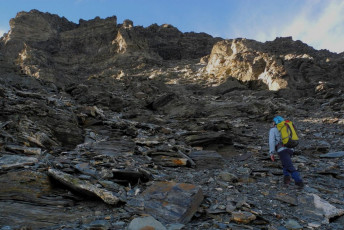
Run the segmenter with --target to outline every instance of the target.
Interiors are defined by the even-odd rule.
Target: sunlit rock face
[[[11,30],[1,39],[0,46],[1,54],[8,61],[17,65],[22,73],[46,81],[58,84],[75,82],[75,79],[86,79],[104,74],[115,77],[122,71],[130,74],[135,70],[142,71],[165,62],[198,59],[207,65],[199,74],[208,76],[214,81],[222,83],[229,77],[233,77],[243,82],[263,82],[269,90],[277,91],[281,89],[312,88],[320,81],[334,81],[343,75],[343,55],[331,53],[325,50],[318,51],[300,41],[294,41],[291,37],[277,38],[273,41],[263,43],[253,40],[242,38],[224,40],[220,38],[216,38],[204,33],[183,33],[173,26],[168,24],[159,25],[155,24],[148,27],[136,26],[128,19],[119,24],[115,16],[102,19],[98,17],[87,21],[80,19],[78,24],[69,21],[56,15],[33,10],[29,12],[19,12],[15,18],[10,20]]]
[[[341,72],[341,64],[343,60],[340,55],[331,53],[325,50],[317,51],[310,47],[300,41],[293,41],[290,36],[285,38],[276,38],[275,41],[262,43],[257,41],[239,38],[221,41],[215,44],[210,55],[208,63],[205,69],[205,73],[213,76],[219,79],[225,79],[229,77],[234,77],[243,82],[252,81],[262,81],[268,86],[269,90],[275,91],[286,88],[292,88],[312,82],[316,82],[322,80],[324,81],[337,78],[338,72]],[[332,62],[327,58],[332,56]]]
[[[87,21],[81,19],[78,24],[69,21],[56,15],[33,10],[29,12],[21,12],[10,22],[11,30],[1,39],[0,46],[1,53],[8,60],[19,66],[22,73],[37,78],[57,84],[62,82],[69,83],[78,79],[86,79],[91,76],[100,75],[105,72],[109,75],[116,75],[123,69],[131,70],[142,65],[156,65],[165,60],[199,59],[210,53],[212,46],[221,38],[216,38],[204,33],[183,33],[176,28],[168,24],[160,25],[154,24],[146,28],[134,25],[133,21],[125,20],[122,24],[118,24],[116,16],[101,19],[97,18]]]

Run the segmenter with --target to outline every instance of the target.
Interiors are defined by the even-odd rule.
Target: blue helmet
[[[276,125],[285,120],[280,116],[277,116],[273,118],[273,122],[274,121]]]

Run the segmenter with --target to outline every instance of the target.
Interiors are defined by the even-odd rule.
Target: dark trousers
[[[279,157],[282,163],[283,168],[283,172],[284,176],[291,176],[295,181],[296,182],[301,182],[302,180],[298,172],[293,165],[292,160],[291,162],[291,157],[293,153],[293,151],[289,149],[286,149],[278,153]]]

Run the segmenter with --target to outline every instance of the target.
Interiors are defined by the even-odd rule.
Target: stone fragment
[[[232,212],[232,215],[231,220],[232,220],[238,223],[248,224],[249,223],[256,219],[256,216],[253,214],[249,212],[243,211],[245,212]]]
[[[226,208],[226,212],[231,213],[236,209],[236,208],[235,204],[234,206],[231,202],[227,204],[225,210]]]
[[[34,157],[29,157],[14,155],[2,155],[4,156],[0,157],[0,170],[2,169],[6,170],[14,168],[21,168],[27,165],[32,165],[38,162],[38,159]]]
[[[250,158],[251,156],[252,158],[253,153],[249,153],[251,152],[243,154],[242,154],[236,157],[236,160],[239,161],[244,161]]]
[[[111,225],[108,221],[104,220],[96,220],[92,222],[86,226],[84,226],[84,229],[87,230],[107,230],[111,229]]]
[[[325,153],[329,151],[331,147],[331,144],[326,141],[320,140],[322,141],[317,142],[316,148],[315,146],[317,152],[321,153]]]
[[[105,203],[112,204],[117,204],[119,200],[119,199],[114,193],[104,189],[98,187],[90,183],[91,182],[81,180],[71,175],[55,169],[48,169],[48,174],[56,180],[63,184],[72,190],[88,196],[97,196],[102,199]]]
[[[343,180],[344,178],[344,173],[341,174],[336,176],[337,179]]]
[[[38,132],[34,134],[32,132],[30,135],[26,134],[23,135],[27,138],[27,140],[35,145],[36,145],[43,148],[49,148],[49,149],[53,148],[53,147],[58,145],[55,141],[50,138],[46,133],[42,132]]]
[[[66,209],[73,209],[74,205],[74,201],[66,196],[66,192],[62,190],[57,190],[52,187],[47,174],[24,169],[26,170],[14,170],[0,175],[0,226],[8,225],[13,229],[18,229],[18,226],[30,226],[31,229],[45,229],[52,226],[56,226],[62,223],[78,221],[81,216],[85,215],[87,211],[77,209],[72,212],[66,211]]]
[[[207,146],[213,144],[218,144],[216,143],[223,144],[231,145],[233,144],[232,140],[232,136],[225,132],[204,132],[206,133],[202,133],[195,135],[190,135],[185,138],[186,141],[189,145],[194,146]]]
[[[314,220],[317,221],[321,222],[323,224],[328,224],[330,219],[338,217],[344,215],[344,209],[339,209],[334,206],[321,198],[316,194],[312,193],[306,195],[299,198],[299,206],[303,208],[303,212],[305,216],[308,216]]]
[[[320,155],[321,158],[339,158],[344,157],[344,151],[341,151],[337,152],[332,152],[325,154]]]
[[[77,169],[80,172],[87,175],[97,178],[100,175],[97,172],[97,170],[89,165],[88,163],[81,163],[79,164],[78,164],[74,166],[76,170]]]
[[[297,198],[295,197],[293,197],[285,193],[280,193],[276,194],[276,199],[286,203],[290,204],[294,206],[297,206],[298,204]]]
[[[339,165],[331,165],[331,166],[324,168],[319,169],[317,172],[318,174],[329,175],[334,175],[332,176],[336,177],[341,174],[341,171],[339,167],[337,166]]]
[[[160,155],[162,156],[155,156],[153,159],[154,162],[162,166],[169,167],[173,167],[188,166],[188,159],[183,158],[179,158],[166,156]]]
[[[98,182],[107,190],[115,192],[117,195],[118,193],[118,199],[119,197],[120,201],[125,203],[127,202],[126,193],[126,192],[123,186],[120,185],[111,181],[103,180],[99,180]]]
[[[126,170],[117,169],[113,169],[112,171],[113,175],[113,178],[123,182],[126,182],[132,184],[136,184],[140,181],[141,182],[147,182],[150,180],[149,175],[148,175],[142,171]]]
[[[202,169],[211,169],[222,168],[223,166],[224,159],[223,158],[220,154],[215,151],[210,151],[202,150],[200,151],[194,151],[189,154],[189,156],[195,163],[197,168]]]
[[[58,205],[69,206],[74,202],[68,201],[59,197],[54,198],[54,196],[48,197],[52,191],[50,183],[48,178],[46,174],[41,173],[28,170],[17,171],[9,172],[0,176],[0,200],[9,200],[13,199],[15,200],[28,202],[43,205]]]
[[[142,217],[133,219],[130,223],[127,229],[130,230],[167,230],[165,226],[161,223],[155,219],[151,216],[146,216],[148,217]]]
[[[285,227],[289,230],[301,230],[304,228],[295,220],[289,219],[291,220],[287,220],[285,224]]]
[[[163,95],[158,98],[147,106],[149,108],[153,110],[157,110],[162,107],[166,105],[173,100],[176,96],[176,94],[174,93],[169,93],[164,95]]]
[[[24,146],[10,145],[6,145],[5,149],[9,151],[17,153],[21,153],[29,155],[41,155],[42,151],[41,152],[41,148],[28,147]]]
[[[113,175],[112,170],[104,168],[103,168],[100,173],[100,177],[103,179],[108,179],[113,178]]]
[[[156,182],[145,190],[139,197],[132,200],[128,202],[128,207],[135,210],[139,212],[143,212],[151,215],[158,220],[165,224],[170,223],[179,223],[184,224],[190,221],[193,215],[196,213],[197,209],[203,200],[203,193],[200,187],[192,184],[179,183],[173,182]]]
[[[238,181],[238,177],[234,174],[227,172],[221,172],[219,176],[223,181],[230,182],[236,182]]]
[[[133,140],[135,141],[135,143],[139,145],[143,145],[151,147],[162,143],[159,140],[153,139],[137,138]]]
[[[328,219],[336,217],[341,216],[344,214],[344,209],[337,209],[337,208],[326,201],[322,199],[317,195],[316,194],[312,194],[314,198],[314,207],[322,211],[324,216]],[[327,223],[327,220],[326,221]]]
[[[170,167],[189,166],[195,165],[194,164],[194,163],[187,155],[183,154],[180,152],[152,152],[148,154],[151,157],[154,162],[160,165]]]
[[[310,222],[312,223],[308,223],[308,226],[313,229],[314,227],[315,229],[321,227],[321,223],[317,222]]]

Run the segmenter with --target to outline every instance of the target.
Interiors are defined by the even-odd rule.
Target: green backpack
[[[299,143],[299,138],[296,131],[295,127],[291,121],[287,120],[285,121],[283,121],[278,124],[277,123],[277,128],[279,131],[280,132],[283,146],[287,147],[288,148],[292,148],[296,147]]]

